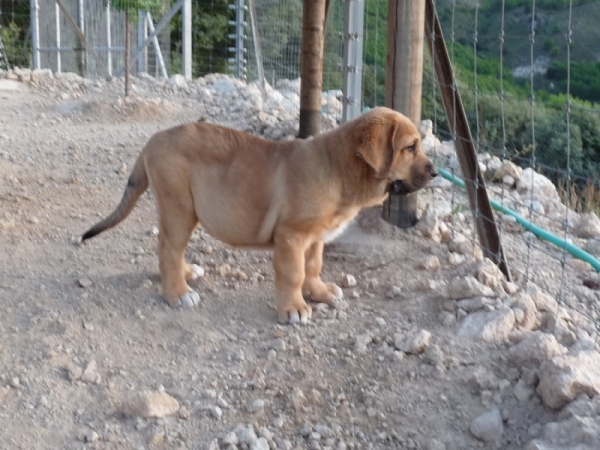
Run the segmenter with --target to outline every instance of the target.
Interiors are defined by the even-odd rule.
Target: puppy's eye
[[[408,147],[406,147],[406,150],[411,153],[415,153],[416,151],[416,144],[414,144]]]

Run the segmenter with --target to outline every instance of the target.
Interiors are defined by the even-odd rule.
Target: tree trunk
[[[421,117],[421,103],[422,85],[425,0],[388,0],[388,16],[386,80],[386,106],[402,113],[411,119],[418,128]],[[383,213],[383,219],[401,228],[408,228],[417,224],[418,194],[411,194],[406,196],[390,195],[384,204]]]
[[[326,9],[326,0],[303,0],[303,9],[302,37],[301,56],[301,77],[300,100],[300,120],[298,137],[303,138],[318,134],[320,130],[323,60],[325,13]]]
[[[131,38],[131,29],[130,22],[129,13],[126,9],[125,14],[126,25],[125,32],[126,36],[125,37],[125,97],[128,97],[129,93],[130,64]]]

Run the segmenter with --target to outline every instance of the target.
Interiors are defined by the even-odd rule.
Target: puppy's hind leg
[[[311,244],[307,249],[305,253],[305,279],[302,288],[302,292],[303,296],[317,302],[322,302],[334,306],[335,301],[343,297],[343,292],[337,285],[330,283],[324,283],[320,277],[323,261],[323,249],[324,245],[323,241],[319,240]]]
[[[193,207],[193,199],[189,192],[173,183],[173,185],[161,185],[160,192],[156,194],[159,213],[159,241],[158,245],[159,265],[162,281],[163,297],[171,307],[181,306],[185,308],[193,307],[199,303],[199,295],[188,286],[186,281],[197,277],[201,269],[185,262],[185,250],[192,233],[199,223]]]

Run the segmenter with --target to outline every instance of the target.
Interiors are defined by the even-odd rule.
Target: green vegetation
[[[23,67],[29,67],[31,58],[30,45],[30,41],[28,32],[29,24],[29,2],[11,2],[9,11],[7,0],[0,0],[0,7],[5,13],[0,15],[0,38],[4,45],[4,52],[7,60],[10,67],[16,66]],[[2,67],[5,61],[0,60],[0,67]]]

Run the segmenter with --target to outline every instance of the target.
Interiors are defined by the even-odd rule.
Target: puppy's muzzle
[[[416,177],[416,179],[410,184],[402,180],[398,180],[391,183],[388,187],[388,193],[396,195],[407,195],[423,187],[432,179],[439,175],[438,171],[434,164],[428,163],[426,167],[426,174],[422,174]],[[430,178],[427,177],[427,173],[428,174]]]

